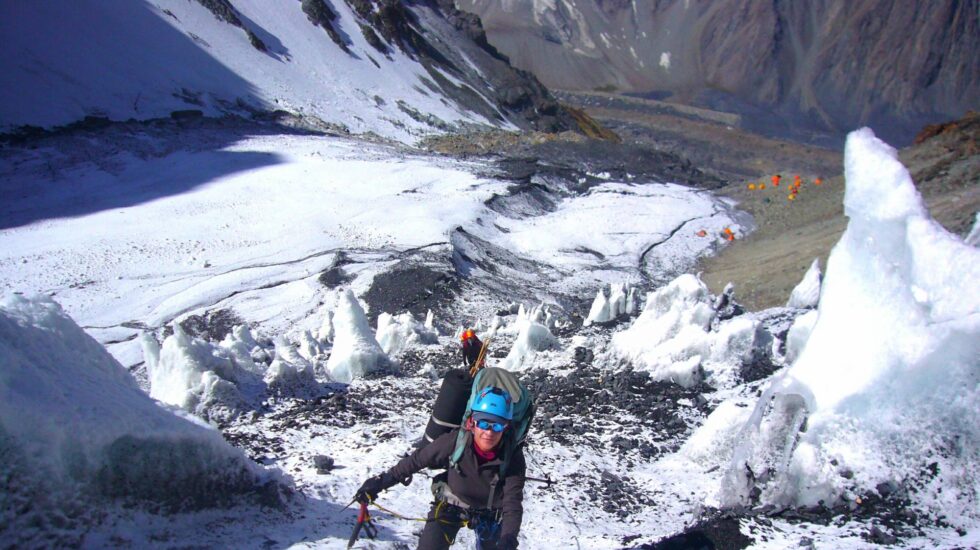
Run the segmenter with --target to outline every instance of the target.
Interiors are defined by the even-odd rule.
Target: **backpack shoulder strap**
[[[487,384],[484,381],[487,368],[480,370],[474,379],[471,389],[471,393],[466,405],[464,414],[460,421],[460,427],[457,435],[455,447],[450,459],[450,467],[458,469],[458,464],[465,448],[470,441],[471,434],[464,428],[471,415],[471,409],[474,402],[481,389]]]
[[[471,433],[464,429],[460,429],[457,435],[454,450],[450,457],[450,468],[458,469],[458,465],[466,446],[470,444]]]
[[[472,435],[464,428],[471,414],[472,405],[481,390],[488,386],[500,387],[508,391],[512,397],[514,405],[514,417],[515,421],[512,427],[513,432],[504,439],[503,460],[500,467],[500,478],[504,476],[516,449],[525,443],[528,430],[536,409],[532,395],[519,381],[513,372],[497,367],[487,367],[480,370],[475,377],[465,412],[460,422],[461,428],[457,436],[455,448],[450,458],[450,466],[456,469],[466,447],[471,441]]]

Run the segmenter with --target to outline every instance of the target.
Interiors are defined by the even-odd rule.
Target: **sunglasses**
[[[499,433],[503,431],[507,428],[507,423],[502,423],[492,422],[482,419],[475,422],[476,427],[482,430],[488,430],[492,429],[493,432]]]

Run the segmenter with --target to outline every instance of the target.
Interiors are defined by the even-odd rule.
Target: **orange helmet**
[[[461,340],[467,340],[474,337],[475,336],[475,332],[471,329],[465,329],[461,335]]]

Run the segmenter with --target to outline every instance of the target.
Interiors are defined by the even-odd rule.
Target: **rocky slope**
[[[958,117],[980,101],[980,67],[975,54],[980,44],[980,11],[977,0],[943,0],[913,3],[891,0],[857,2],[719,1],[715,2],[603,0],[599,1],[483,0],[457,0],[457,6],[480,15],[491,43],[510,58],[516,66],[534,72],[549,88],[632,92],[746,114],[748,127],[782,135],[804,125],[838,134],[869,124],[888,142],[907,145],[924,124]],[[781,116],[775,122],[769,111]]]
[[[484,114],[491,119],[495,118],[494,107],[508,114],[508,120],[521,128],[554,132],[578,128],[573,117],[559,106],[545,87],[530,73],[516,69],[488,43],[479,20],[470,14],[459,11],[450,0],[433,0],[408,4],[374,0],[346,0],[363,19],[362,31],[367,36],[376,32],[388,41],[417,56],[443,94],[459,103]],[[464,81],[462,85],[445,77],[442,70]],[[493,106],[485,104],[484,94],[492,99]]]
[[[745,181],[733,182],[717,192],[737,200],[740,206],[755,217],[759,229],[744,239],[738,239],[717,256],[705,259],[701,264],[704,280],[712,290],[718,292],[729,282],[734,282],[739,301],[753,310],[783,305],[814,259],[819,259],[821,268],[825,268],[828,255],[848,224],[843,211],[844,180],[841,174],[824,180],[821,186],[814,186],[810,177],[792,201],[787,200],[786,182],[777,189],[750,190]],[[932,216],[948,230],[963,237],[968,234],[980,207],[980,116],[971,112],[965,119],[942,126],[943,130],[900,152],[900,159],[908,169]],[[793,177],[784,172],[784,183]]]
[[[769,138],[739,129],[736,115],[660,102],[601,93],[562,93],[557,94],[562,101],[578,107],[622,138],[622,144],[583,142],[585,148],[606,150],[593,156],[601,158],[599,169],[615,171],[617,161],[634,166],[627,150],[641,155],[652,165],[634,173],[713,188],[716,194],[729,197],[754,218],[755,229],[747,235],[738,235],[717,254],[701,261],[702,278],[713,292],[720,294],[728,282],[734,282],[737,300],[752,311],[783,305],[815,258],[824,269],[830,251],[848,223],[843,211],[844,180],[842,148],[821,148],[783,139]],[[913,145],[900,150],[900,156],[925,200],[932,216],[950,231],[963,237],[969,232],[980,207],[980,115],[972,111],[962,119],[923,128]],[[428,144],[441,152],[486,154],[491,151],[521,159],[543,151],[544,136],[532,145],[512,143],[519,138],[495,139],[486,134],[479,138],[441,138]],[[791,201],[789,188],[798,174],[802,182]],[[665,170],[671,165],[690,167],[685,173]],[[780,173],[781,185],[773,188],[771,177]],[[581,154],[578,162],[588,164]]]

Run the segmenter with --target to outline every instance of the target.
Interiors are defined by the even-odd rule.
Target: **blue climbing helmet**
[[[509,421],[513,419],[513,404],[511,396],[505,389],[489,386],[482,389],[473,401],[470,410],[473,413],[483,413],[497,416]]]
[[[510,427],[503,437],[499,476],[504,477],[514,455],[526,442],[528,431],[536,410],[534,398],[525,385],[521,384],[515,373],[499,367],[485,367],[478,372],[473,380],[467,407],[460,424],[465,425],[474,415],[479,414],[484,401],[498,403],[498,408],[487,411],[496,415],[498,410],[506,415]],[[450,466],[458,471],[460,462],[465,450],[471,446],[472,432],[458,429],[455,448],[450,457]]]

